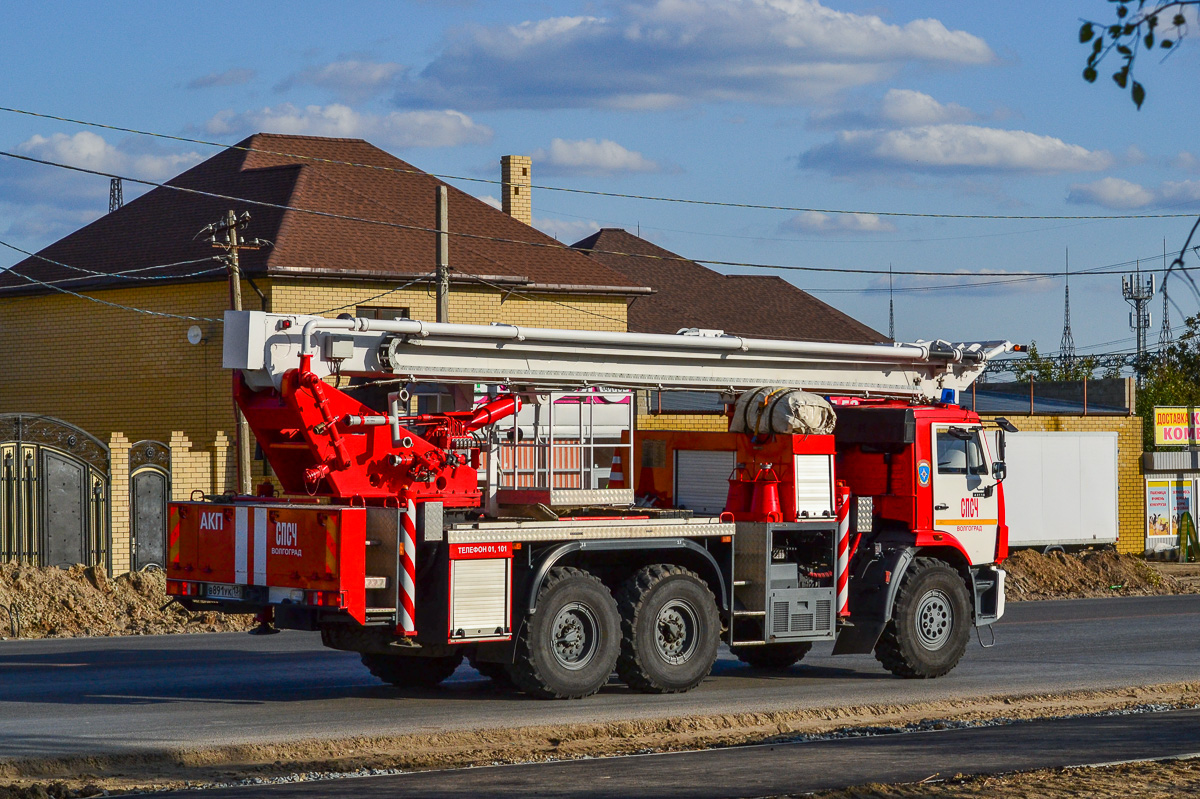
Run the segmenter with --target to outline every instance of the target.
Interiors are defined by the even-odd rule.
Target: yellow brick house
[[[159,495],[170,481],[170,498],[185,499],[195,491],[219,493],[235,489],[234,424],[230,373],[221,368],[222,313],[231,306],[228,271],[202,229],[233,212],[250,216],[240,235],[270,243],[240,253],[242,306],[271,312],[434,319],[436,195],[443,182],[361,140],[259,134],[238,143],[0,274],[0,341],[10,355],[9,377],[0,388],[0,434],[15,429],[0,445],[0,477],[17,486],[27,465],[32,487],[42,475],[58,488],[57,504],[30,492],[0,490],[0,558],[63,564],[77,559],[106,562],[115,573],[153,562],[156,540],[137,530],[161,528]],[[505,213],[453,187],[447,187],[451,278],[448,322],[626,330],[628,302],[652,290],[530,227],[529,160],[507,156],[503,161]],[[199,327],[199,343],[189,343],[188,331]],[[98,466],[107,447],[108,475]]]

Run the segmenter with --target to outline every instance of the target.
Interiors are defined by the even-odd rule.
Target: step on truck
[[[234,397],[268,465],[257,496],[206,496],[169,505],[167,591],[187,608],[257,614],[262,627],[320,631],[325,646],[358,653],[373,675],[397,686],[431,686],[447,678],[465,659],[493,681],[541,698],[577,698],[596,693],[615,673],[632,689],[653,693],[687,692],[708,676],[722,642],[754,668],[781,669],[800,661],[815,642],[833,641],[835,654],[873,653],[886,669],[905,678],[938,678],[959,663],[973,628],[994,624],[1004,612],[1004,431],[993,454],[978,416],[953,404],[991,358],[1014,348],[1009,342],[860,345],[754,339],[695,329],[667,335],[340,318],[230,311],[225,315],[224,366],[234,371]],[[639,429],[638,408],[649,392],[713,392],[725,402],[728,431],[706,433]],[[689,463],[716,462],[716,500],[697,503]]]

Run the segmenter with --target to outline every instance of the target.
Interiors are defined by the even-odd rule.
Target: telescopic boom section
[[[241,370],[247,389],[282,388],[285,374],[297,368],[323,378],[330,375],[401,378],[419,382],[464,383],[498,383],[525,387],[574,388],[592,386],[689,390],[740,391],[767,385],[792,387],[823,393],[905,397],[920,400],[939,400],[945,390],[962,391],[982,373],[987,361],[1012,349],[1010,341],[955,343],[941,341],[871,345],[745,338],[714,331],[690,331],[675,335],[549,329],[502,325],[462,325],[405,320],[333,319],[311,316],[229,311],[225,314],[224,367]]]

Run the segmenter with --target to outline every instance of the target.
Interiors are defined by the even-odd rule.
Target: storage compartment
[[[449,567],[450,600],[449,605],[449,642],[489,640],[506,640],[511,637],[511,544],[507,543],[451,544]]]
[[[774,524],[737,522],[735,554],[735,623],[734,640],[741,643],[819,640],[833,640],[835,633],[835,592],[836,522],[825,518],[808,522]]]
[[[768,593],[766,628],[768,641],[834,639],[834,588],[799,588],[795,589],[773,589]]]

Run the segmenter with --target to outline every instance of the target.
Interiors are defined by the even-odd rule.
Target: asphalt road
[[[201,792],[203,799],[304,799],[351,794],[358,799],[417,797],[424,799],[458,799],[465,795],[496,797],[583,797],[587,799],[622,799],[633,796],[649,799],[734,799],[791,794],[872,783],[901,783],[960,774],[992,773],[1190,754],[1200,751],[1200,710],[1125,716],[1052,720],[975,729],[903,734],[857,739],[764,745],[654,755],[437,771],[330,782],[234,787]],[[171,797],[196,797],[196,792],[167,794]]]
[[[352,655],[322,649],[315,634],[289,632],[264,638],[238,634],[0,642],[0,759],[106,752],[128,752],[169,747],[338,736],[431,733],[446,730],[832,706],[853,703],[890,703],[1194,680],[1200,663],[1200,596],[1179,596],[1012,604],[997,630],[997,645],[985,650],[973,644],[957,669],[945,678],[929,681],[900,680],[887,673],[869,656],[829,657],[830,645],[817,646],[802,665],[783,675],[767,675],[745,668],[724,652],[711,677],[696,691],[672,697],[637,694],[614,682],[596,696],[581,701],[546,702],[495,692],[466,665],[440,690],[408,693],[376,682]]]

